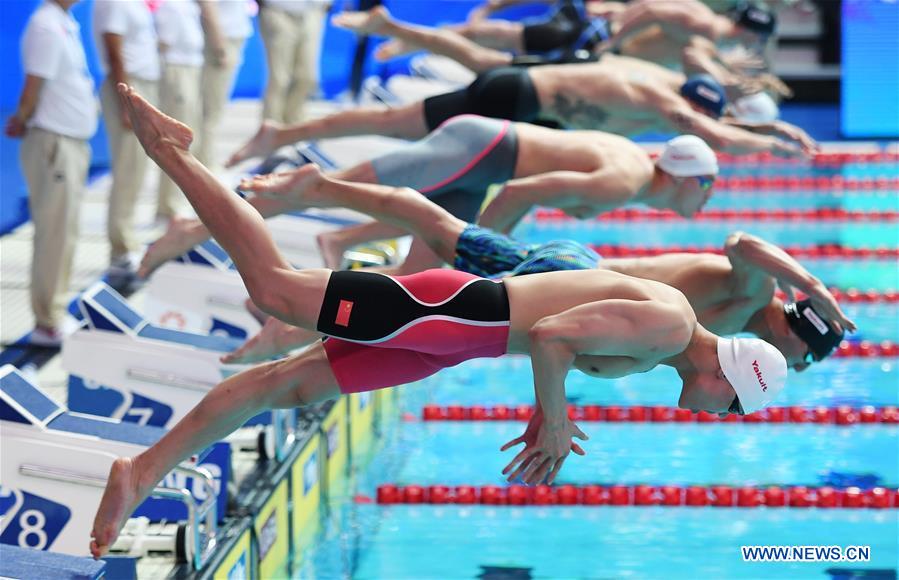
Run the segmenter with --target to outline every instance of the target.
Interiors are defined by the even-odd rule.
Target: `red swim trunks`
[[[333,272],[329,281],[318,322],[318,330],[329,336],[324,345],[332,370],[343,393],[366,391],[403,384],[424,378],[440,370],[474,358],[501,356],[506,353],[509,328],[509,305],[504,284],[457,271],[440,269],[425,271],[414,275],[393,277],[369,272]]]

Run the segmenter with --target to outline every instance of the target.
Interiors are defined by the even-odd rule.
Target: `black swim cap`
[[[714,78],[707,74],[698,74],[690,76],[682,86],[680,92],[683,97],[704,109],[716,118],[720,117],[724,111],[727,103],[726,93],[723,88]]]
[[[837,332],[829,322],[815,310],[810,299],[806,299],[793,303],[784,304],[784,313],[793,332],[808,345],[816,360],[822,360],[832,353],[842,340],[844,336],[844,331]]]
[[[737,24],[742,27],[761,36],[767,37],[775,32],[777,20],[775,13],[767,8],[756,5],[745,1],[736,8],[734,19]]]

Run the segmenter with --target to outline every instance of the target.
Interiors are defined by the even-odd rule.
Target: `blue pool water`
[[[396,505],[381,506],[352,499],[373,498],[378,484],[503,485],[501,471],[513,453],[499,453],[500,446],[523,432],[524,422],[420,422],[424,404],[498,405],[533,404],[531,364],[525,357],[473,360],[403,389],[402,404],[406,418],[355,480],[347,497],[334,499],[323,532],[299,572],[298,577],[419,579],[442,578],[785,578],[843,578],[860,571],[894,578],[899,562],[899,514],[896,510],[744,509],[640,507],[524,507]],[[558,481],[573,484],[822,485],[828,473],[872,474],[884,485],[899,486],[899,427],[884,425],[709,424],[579,423],[588,436],[586,457],[570,457]],[[529,241],[571,238],[586,243],[654,246],[691,245],[720,247],[729,233],[741,229],[780,244],[804,246],[829,243],[870,247],[899,245],[897,223],[688,221],[648,222],[528,222],[518,228],[515,235]],[[899,405],[899,359],[834,359],[792,376],[777,405]],[[681,384],[674,370],[660,367],[651,372],[608,382],[570,372],[566,394],[571,403],[610,405],[675,405]],[[897,192],[726,192],[715,196],[709,209],[843,207],[855,211],[899,210]],[[829,286],[882,290],[899,288],[899,270],[894,260],[806,259],[800,261]],[[870,562],[743,563],[740,551],[742,545],[780,545],[871,546]],[[844,309],[860,326],[852,340],[899,340],[899,305],[851,304]],[[862,177],[899,174],[895,166],[870,164],[833,168],[726,167],[724,175],[774,175]]]

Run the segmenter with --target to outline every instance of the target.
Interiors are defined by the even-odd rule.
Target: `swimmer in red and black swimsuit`
[[[285,322],[326,333],[330,338],[293,357],[256,366],[222,381],[154,445],[135,457],[115,459],[94,523],[91,550],[96,558],[106,553],[132,511],[181,460],[219,440],[264,409],[299,406],[337,397],[343,392],[386,387],[421,378],[468,359],[518,353],[531,356],[538,410],[524,435],[509,444],[527,444],[506,468],[511,480],[520,475],[526,483],[553,482],[570,451],[584,452],[571,438],[587,438],[567,416],[564,379],[572,367],[596,377],[613,378],[646,371],[660,364],[674,367],[683,379],[679,405],[716,412],[751,412],[770,403],[784,385],[787,368],[785,358],[771,345],[758,339],[721,339],[701,326],[684,295],[666,284],[602,270],[540,273],[497,282],[454,271],[432,270],[404,277],[320,269],[296,271],[281,257],[259,213],[247,202],[232,193],[190,154],[191,129],[159,112],[126,85],[118,85],[123,103],[131,115],[133,129],[149,156],[179,185],[199,216],[233,260],[254,302],[263,310]]]

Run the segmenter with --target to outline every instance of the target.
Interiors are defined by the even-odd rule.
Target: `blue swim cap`
[[[736,24],[764,38],[766,38],[774,33],[776,29],[777,21],[775,13],[771,10],[763,6],[757,5],[750,2],[744,2],[737,6],[734,15],[734,20]]]
[[[716,118],[720,117],[723,113],[727,103],[726,95],[722,86],[713,78],[709,75],[705,74],[691,75],[682,86],[680,92],[682,96],[703,109]]]

